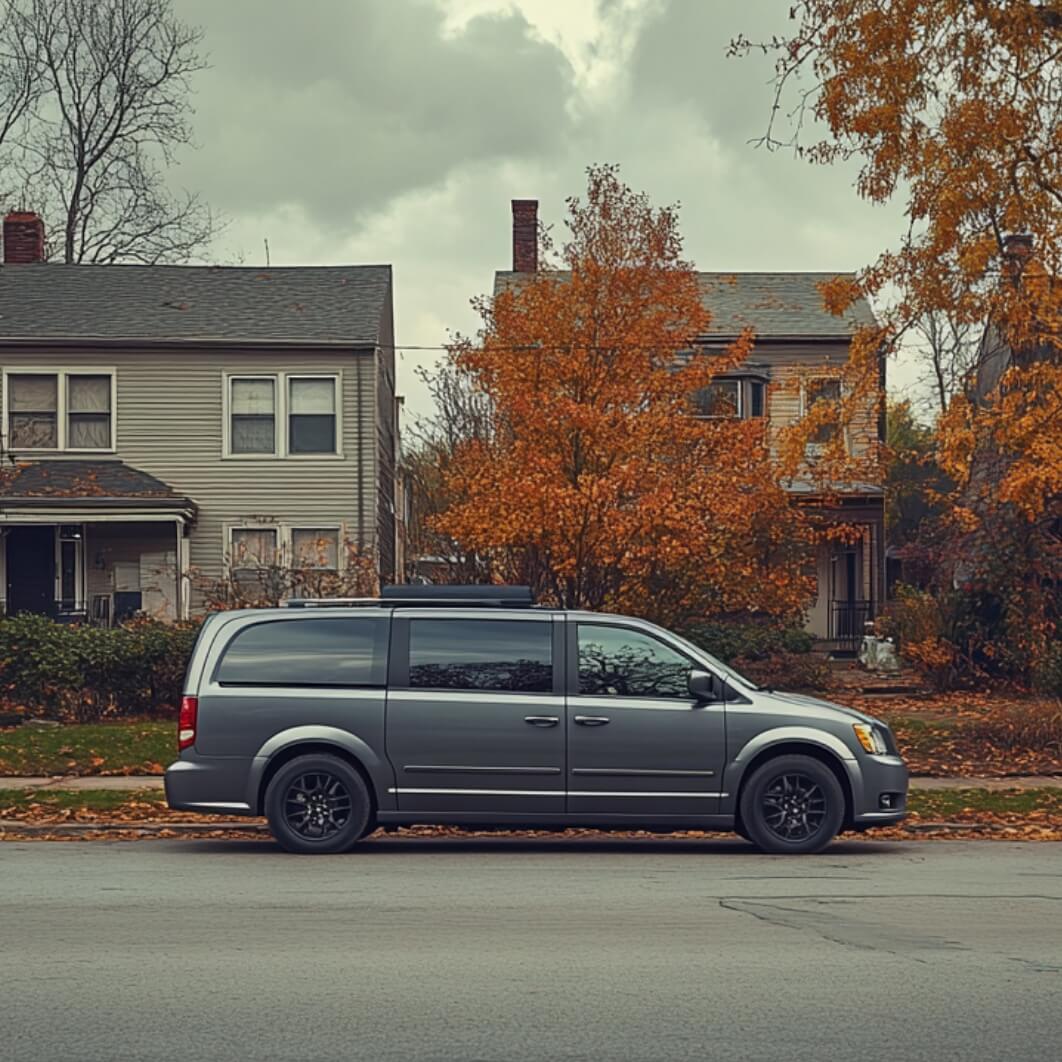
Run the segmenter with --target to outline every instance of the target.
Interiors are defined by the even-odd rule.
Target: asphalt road
[[[370,1062],[574,1060],[857,1060],[1021,1062],[1062,1057],[1062,845],[991,843],[845,843],[812,858],[763,857],[738,842],[475,840],[385,840],[372,841],[352,856],[318,858],[287,857],[265,842],[11,843],[0,845],[0,1053],[5,1062],[164,1060],[366,1060]]]

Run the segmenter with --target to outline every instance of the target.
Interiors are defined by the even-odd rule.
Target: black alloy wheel
[[[308,755],[298,757],[283,765],[272,778],[266,791],[265,810],[274,837],[286,850],[302,854],[325,854],[345,851],[371,830],[372,803],[365,781],[355,768],[337,756],[323,755]]]
[[[742,824],[750,840],[766,852],[790,854],[814,853],[825,848],[841,828],[845,812],[844,793],[833,771],[825,764],[811,756],[787,755],[766,762],[757,769],[744,785],[740,801]]]

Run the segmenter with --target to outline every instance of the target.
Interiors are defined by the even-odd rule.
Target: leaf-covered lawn
[[[1062,775],[1062,702],[1058,698],[978,693],[956,693],[919,697],[870,697],[834,692],[831,699],[884,719],[894,731],[902,754],[914,775],[1000,777],[1010,775]]]
[[[0,775],[36,776],[41,775],[106,775],[161,774],[167,764],[176,758],[176,735],[174,723],[167,721],[135,721],[82,725],[66,725],[51,730],[23,727],[0,729]]]

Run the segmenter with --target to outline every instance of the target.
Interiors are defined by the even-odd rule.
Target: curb
[[[17,835],[82,836],[92,833],[133,833],[145,836],[173,833],[184,836],[227,834],[253,834],[267,837],[271,835],[268,826],[252,823],[246,825],[235,823],[174,823],[154,822],[124,823],[105,822],[101,823],[29,823],[18,820],[0,820],[0,835]]]

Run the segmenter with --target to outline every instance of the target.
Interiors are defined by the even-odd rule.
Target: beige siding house
[[[844,273],[703,273],[699,274],[703,301],[712,314],[710,332],[695,341],[705,349],[725,346],[751,327],[756,336],[753,353],[745,364],[719,379],[698,400],[704,416],[767,417],[769,438],[801,418],[817,397],[838,397],[852,337],[858,329],[876,324],[868,302],[859,299],[843,319],[825,311],[820,283]],[[815,557],[816,594],[807,612],[807,629],[835,649],[850,649],[859,641],[865,622],[874,617],[883,600],[885,583],[884,482],[856,483],[834,489],[829,499],[817,495],[808,483],[794,482],[788,488],[827,523],[845,524],[859,529],[854,542],[821,544]],[[537,200],[513,200],[513,269],[495,274],[495,292],[519,283],[521,278],[537,270]],[[872,441],[883,438],[884,424],[875,403],[868,402],[846,430],[845,445],[854,456],[866,450]],[[881,391],[885,383],[882,361]]]
[[[136,611],[171,619],[202,609],[205,587],[244,566],[343,568],[353,548],[375,557],[382,582],[396,580],[394,487],[397,447],[390,266],[255,268],[159,266],[71,266],[29,261],[21,254],[6,258],[0,270],[0,439],[5,464],[0,474],[0,579],[5,609],[108,622]],[[5,247],[26,248],[11,227],[41,225],[30,215],[5,220]]]

